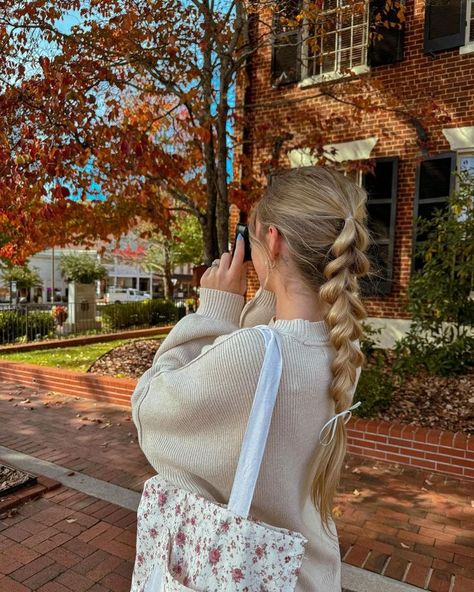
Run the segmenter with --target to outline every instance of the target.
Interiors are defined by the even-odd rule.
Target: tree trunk
[[[213,43],[209,42],[203,52],[202,84],[203,90],[203,108],[199,119],[202,127],[208,131],[208,141],[203,142],[207,200],[206,223],[204,227],[205,264],[210,265],[213,259],[220,257],[216,219],[216,211],[218,199],[218,181],[216,168],[215,139],[215,129],[213,123],[212,109],[214,102],[213,75],[213,53],[214,47]],[[209,12],[206,16],[205,22],[207,29],[208,40],[212,40],[212,25]]]
[[[165,300],[173,301],[174,293],[174,288],[172,280],[172,276],[173,268],[172,270],[170,251],[169,245],[165,243],[164,248],[164,264],[163,268],[164,276],[164,294]]]
[[[217,234],[219,250],[220,254],[229,250],[229,210],[227,173],[228,157],[227,134],[228,113],[229,107],[228,103],[229,71],[229,59],[222,59],[219,92],[219,102],[217,110],[217,194],[216,216]]]
[[[198,218],[200,224],[202,229],[203,235],[204,259],[204,263],[207,265],[211,265],[212,261],[216,258],[214,255],[215,251],[213,238],[212,233],[208,231],[208,218],[207,214],[201,214]]]

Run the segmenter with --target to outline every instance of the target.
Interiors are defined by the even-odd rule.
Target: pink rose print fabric
[[[205,592],[288,592],[295,590],[307,540],[301,534],[266,524],[251,517],[245,519],[230,512],[225,505],[211,502],[203,497],[174,487],[156,475],[145,482],[137,517],[137,547],[131,592],[148,592],[147,584],[157,565],[161,571],[165,592],[174,592],[190,590]]]

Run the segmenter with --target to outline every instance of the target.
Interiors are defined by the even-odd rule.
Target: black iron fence
[[[64,303],[48,303],[0,304],[0,345],[72,337],[81,335],[114,333],[118,331],[168,325],[177,321],[185,314],[184,306],[177,306],[173,303],[161,300],[153,300],[115,304],[104,304],[82,300],[80,302]]]

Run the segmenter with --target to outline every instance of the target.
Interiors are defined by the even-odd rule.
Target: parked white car
[[[124,302],[140,302],[149,299],[151,299],[151,295],[147,292],[131,288],[115,288],[111,287],[105,296],[106,303],[114,303],[116,304]]]

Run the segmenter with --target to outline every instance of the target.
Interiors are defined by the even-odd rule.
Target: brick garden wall
[[[136,380],[132,379],[108,377],[62,369],[10,361],[0,360],[0,381],[13,382],[40,389],[44,389],[70,396],[75,396],[96,401],[105,401],[129,407],[131,394],[136,384]]]
[[[433,429],[429,429],[405,424],[385,422],[352,417],[348,425],[348,448],[349,452],[366,457],[410,466],[452,475],[467,479],[474,479],[474,438],[469,437],[460,432],[456,433]]]
[[[348,424],[348,452],[368,458],[398,463],[455,476],[465,479],[474,479],[474,438],[467,437],[461,433],[433,430],[402,424],[352,418]],[[136,380],[101,376],[33,365],[0,360],[0,380],[18,383],[52,391],[69,396],[75,396],[96,401],[105,401],[128,407],[130,403],[130,397],[136,384]]]
[[[260,172],[263,163],[270,157],[271,141],[257,143],[256,131],[262,124],[269,127],[268,139],[288,130],[295,137],[285,144],[281,153],[280,166],[290,166],[284,153],[295,146],[314,146],[319,130],[323,137],[323,144],[344,142],[376,136],[378,141],[371,154],[371,158],[399,156],[398,187],[394,260],[393,290],[389,295],[365,299],[368,315],[374,317],[411,318],[403,308],[410,274],[416,170],[421,154],[416,129],[406,118],[389,110],[394,107],[402,105],[415,115],[423,115],[424,106],[436,102],[435,116],[424,117],[423,122],[428,132],[430,155],[449,151],[450,147],[441,129],[474,125],[474,53],[460,55],[458,49],[427,55],[423,54],[424,0],[407,1],[404,60],[399,63],[373,68],[369,74],[361,76],[361,81],[374,80],[381,89],[372,91],[372,97],[388,110],[371,112],[351,111],[349,107],[326,96],[321,96],[321,87],[317,85],[302,88],[295,84],[276,88],[272,87],[270,78],[271,46],[264,47],[253,57],[248,73],[247,104],[245,117],[253,145],[250,151],[251,165],[254,171]],[[354,80],[344,85],[349,97],[361,89],[360,81]],[[251,277],[249,295],[253,295],[257,278]],[[238,213],[234,208],[231,214],[232,227],[237,219]],[[237,99],[242,100],[243,91],[240,87]],[[348,124],[347,116],[354,125]]]

